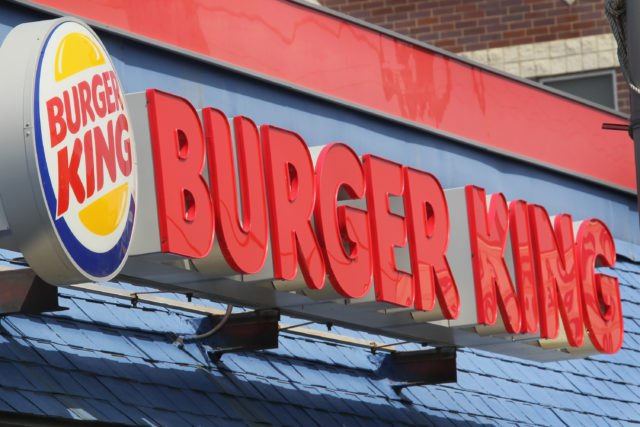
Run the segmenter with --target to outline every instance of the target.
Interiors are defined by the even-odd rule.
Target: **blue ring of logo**
[[[117,270],[126,256],[131,239],[135,212],[135,201],[132,195],[124,229],[117,243],[110,249],[103,253],[94,252],[83,245],[72,232],[64,218],[54,219],[56,215],[57,200],[52,187],[48,168],[46,162],[42,135],[39,105],[40,101],[40,77],[43,58],[51,37],[62,23],[50,32],[45,42],[38,61],[35,84],[34,101],[34,122],[35,144],[41,184],[45,195],[48,211],[57,231],[60,240],[70,257],[81,270],[96,278],[107,277]]]

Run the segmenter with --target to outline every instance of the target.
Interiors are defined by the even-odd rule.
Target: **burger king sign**
[[[3,135],[3,155],[0,161],[0,169],[2,202],[16,247],[42,278],[53,284],[65,284],[87,280],[108,280],[118,273],[126,260],[133,229],[136,207],[136,190],[135,149],[123,93],[111,59],[99,39],[88,26],[76,20],[65,18],[22,25],[10,33],[0,51],[0,62],[9,75],[1,80],[0,93],[9,95],[11,102],[3,102],[3,128],[16,130],[13,134]]]
[[[618,352],[623,342],[623,316],[618,279],[597,270],[599,266],[614,267],[616,254],[613,235],[597,217],[574,223],[570,214],[556,213],[552,219],[543,206],[494,194],[474,185],[445,191],[434,175],[372,154],[359,155],[344,143],[331,143],[317,151],[316,161],[301,134],[239,115],[230,121],[223,111],[207,105],[200,112],[185,98],[155,89],[127,96],[135,124],[130,120],[115,69],[103,45],[89,27],[76,20],[66,18],[17,26],[0,47],[0,95],[0,247],[20,250],[37,275],[53,285],[112,279],[126,263],[130,245],[136,256],[127,266],[127,274],[135,280],[156,282],[158,289],[175,288],[256,307],[279,307],[296,316],[336,322],[410,340],[456,346],[467,345],[537,360],[555,360],[589,354]],[[141,202],[137,204],[136,148],[140,159]],[[131,245],[136,209],[143,219]],[[132,132],[134,125],[139,138],[135,147]]]

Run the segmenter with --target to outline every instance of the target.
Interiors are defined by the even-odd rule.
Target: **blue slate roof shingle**
[[[115,298],[67,289],[61,290],[61,303],[72,309],[44,315],[11,315],[0,318],[0,412],[30,414],[67,419],[94,420],[135,425],[243,425],[248,424],[289,425],[529,425],[617,425],[640,424],[640,264],[622,256],[616,267],[605,271],[620,278],[626,334],[623,349],[616,355],[590,357],[585,359],[543,364],[469,349],[458,350],[458,383],[406,388],[397,394],[392,382],[377,373],[381,356],[360,348],[282,333],[276,350],[225,354],[217,365],[207,355],[207,348],[197,342],[178,347],[173,344],[174,334],[194,333],[188,320],[198,315],[162,307],[130,306]],[[385,338],[336,327],[333,332],[381,341]],[[133,285],[117,283],[112,285],[135,291]],[[197,303],[222,308],[218,303],[200,300]],[[625,251],[635,251],[634,247],[627,245]]]

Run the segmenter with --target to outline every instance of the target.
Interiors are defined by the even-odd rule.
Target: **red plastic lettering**
[[[436,178],[428,173],[406,167],[404,168],[405,186],[404,204],[408,229],[408,237],[410,249],[411,265],[415,289],[415,309],[428,311],[434,309],[436,295],[445,318],[453,319],[458,317],[460,305],[460,299],[457,287],[445,255],[447,250],[449,239],[449,217],[447,205],[443,190]]]
[[[113,130],[111,120],[108,127],[108,135],[106,141],[101,127],[94,127],[94,140],[95,164],[97,179],[96,191],[100,191],[104,187],[105,179],[105,168],[107,171],[111,182],[115,182],[116,178],[116,156]]]
[[[369,291],[371,284],[371,260],[367,212],[350,206],[337,205],[338,192],[343,189],[350,199],[362,199],[365,195],[365,179],[361,162],[353,150],[344,144],[334,143],[325,147],[320,154],[316,166],[316,177],[317,199],[315,209],[315,222],[319,240],[324,251],[329,277],[336,290],[342,295],[348,298],[360,298]],[[345,250],[345,243],[349,250]]]
[[[116,103],[116,110],[123,110],[124,108],[124,102],[122,98],[121,93],[119,86],[118,80],[116,76],[114,71],[109,71],[109,75],[113,89]]]
[[[130,137],[125,137],[125,133],[127,136],[129,131],[127,117],[125,114],[120,114],[117,119],[115,124],[116,150],[117,162],[120,170],[125,177],[127,177],[131,174],[132,166],[132,161],[131,142]]]
[[[228,121],[223,112],[212,108],[207,108],[202,111],[208,153],[209,173],[213,197],[213,202],[217,217],[216,228],[221,250],[228,264],[238,272],[248,274],[256,273],[262,269],[266,258],[268,247],[268,233],[266,199],[261,145],[258,131],[253,121],[243,117],[235,117],[234,123],[242,205],[242,222],[238,208],[238,196],[236,188],[236,169],[233,154],[232,140]]]
[[[611,354],[615,353],[621,348],[623,340],[623,320],[619,286],[617,278],[602,274],[595,274],[595,266],[613,267],[615,263],[615,248],[613,239],[605,224],[595,218],[582,223],[579,229],[576,242],[583,294],[583,300],[584,318],[591,342],[598,351]]]
[[[85,199],[85,192],[83,183],[79,175],[79,167],[82,155],[83,145],[80,139],[76,137],[72,150],[71,159],[68,158],[68,147],[65,147],[58,152],[58,198],[57,217],[61,216],[68,210],[70,194],[69,193],[69,186],[72,189],[78,203],[83,203]]]
[[[88,199],[94,194],[95,190],[95,170],[94,161],[95,161],[93,149],[93,132],[87,131],[84,136],[83,142],[84,150],[85,169],[86,183],[86,198]]]
[[[579,278],[573,239],[573,231],[571,215],[566,214],[556,216],[553,229],[547,213],[543,206],[529,205],[529,214],[533,239],[534,257],[538,281],[538,296],[540,308],[540,315],[541,337],[546,338],[557,338],[559,331],[559,323],[558,308],[560,313],[570,346],[578,347],[582,346],[584,339],[584,330]]]
[[[161,244],[162,251],[193,258],[201,258],[208,254],[212,245],[214,234],[214,213],[207,185],[202,176],[205,158],[205,146],[199,118],[193,106],[186,100],[177,96],[152,89],[147,91],[148,108],[154,163]]]
[[[81,81],[78,85],[81,117],[81,122],[83,127],[86,126],[89,120],[92,122],[95,121],[95,117],[94,112],[92,108],[91,89],[89,83],[85,81]]]
[[[95,74],[92,79],[92,97],[94,105],[96,115],[100,118],[104,117],[107,111],[106,98],[103,81],[101,75],[102,74]]]
[[[65,90],[63,93],[64,106],[64,110],[66,117],[66,122],[67,128],[70,134],[75,135],[79,130],[81,125],[81,121],[79,103],[79,97],[78,90],[77,86],[73,86],[71,90],[73,98],[73,102],[70,97],[69,90]]]
[[[515,276],[518,292],[518,297],[522,320],[521,333],[526,334],[533,334],[538,332],[539,328],[539,312],[535,278],[535,268],[533,258],[533,253],[527,205],[525,201],[519,200],[511,202],[509,206],[509,223],[511,240],[515,271]]]
[[[115,98],[114,89],[112,85],[113,84],[110,78],[109,72],[102,72],[102,76],[105,88],[105,96],[107,103],[107,109],[108,115],[116,111],[116,105]]]
[[[260,128],[264,147],[265,167],[268,189],[267,195],[270,214],[271,240],[272,241],[274,274],[279,279],[292,280],[296,275],[298,261],[308,287],[312,289],[319,289],[323,287],[325,275],[324,261],[311,223],[311,219],[315,198],[315,190],[313,164],[308,149],[300,136],[292,132],[265,125]]]
[[[364,155],[364,161],[367,201],[370,219],[373,269],[374,282],[377,301],[386,302],[408,307],[414,304],[414,292],[411,274],[398,270],[396,266],[394,251],[394,246],[404,246],[407,240],[405,220],[400,216],[391,212],[389,195],[402,196],[404,191],[402,165],[371,155]]]
[[[515,290],[504,258],[505,249],[509,228],[509,214],[505,198],[501,193],[492,195],[488,212],[487,211],[485,191],[481,188],[468,185],[465,189],[467,202],[470,238],[478,318],[479,324],[490,325],[495,324],[497,317],[497,309],[499,308],[507,332],[514,334],[520,332],[521,326],[521,317]]]
[[[64,118],[64,105],[62,101],[59,97],[53,97],[46,103],[51,143],[51,147],[54,147],[58,144],[63,141],[67,133],[67,127]]]

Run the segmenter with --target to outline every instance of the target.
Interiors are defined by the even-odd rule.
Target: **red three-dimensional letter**
[[[222,253],[229,265],[240,273],[253,274],[261,270],[266,258],[268,247],[268,237],[267,214],[262,153],[258,129],[250,119],[243,117],[234,118],[235,137],[242,207],[242,223],[238,207],[238,196],[236,188],[236,171],[231,134],[227,118],[221,111],[206,107],[202,112],[208,153],[209,173],[215,211],[217,216],[216,231]]]
[[[265,125],[260,128],[264,146],[266,178],[268,189],[267,196],[269,204],[274,273],[275,277],[279,279],[290,280],[295,278],[298,262],[308,287],[312,289],[319,289],[323,287],[325,275],[325,268],[323,258],[311,222],[315,199],[315,186],[313,164],[307,147],[301,137],[294,133],[280,128]]]
[[[161,246],[162,251],[176,254],[191,258],[201,258],[208,254],[212,245],[214,234],[214,214],[208,187],[201,174],[205,163],[205,148],[201,125],[197,113],[191,104],[181,97],[155,90],[147,90],[147,97],[150,129],[153,152]]]
[[[445,255],[449,240],[449,215],[444,193],[437,179],[430,174],[415,169],[404,167],[405,190],[404,203],[408,230],[411,264],[415,289],[415,308],[419,310],[434,310],[436,295],[443,314],[446,318],[453,319],[458,317],[460,305],[460,299],[457,287]]]
[[[402,196],[404,191],[402,165],[371,155],[364,155],[365,174],[367,183],[367,202],[369,211],[372,242],[372,254],[376,299],[383,302],[387,302],[403,306],[412,306],[414,302],[414,292],[411,275],[397,269],[394,254],[394,247],[406,245],[406,228],[405,219],[390,210],[389,195]]]
[[[616,352],[621,348],[623,340],[623,321],[620,294],[617,278],[602,274],[595,274],[595,266],[613,267],[615,263],[615,248],[613,239],[605,224],[598,220],[592,219],[581,223],[577,236],[577,244],[578,260],[582,284],[584,317],[591,342],[598,351],[611,354]]]
[[[521,328],[521,315],[513,284],[504,259],[504,254],[509,228],[509,214],[505,198],[501,193],[492,195],[488,212],[487,212],[485,191],[478,187],[468,185],[465,189],[468,210],[470,239],[478,316],[478,323],[486,325],[496,324],[498,306],[506,329],[510,333],[519,333]]]
[[[568,341],[571,346],[578,347],[582,346],[584,339],[584,329],[580,288],[580,279],[576,262],[572,222],[571,216],[566,214],[556,216],[553,228],[547,213],[543,206],[531,205],[529,209],[533,241],[534,253],[538,282],[538,294],[539,295],[541,336],[545,338],[557,338],[559,331],[559,322],[558,309],[560,312]]]
[[[365,179],[362,164],[353,150],[344,144],[334,143],[324,147],[319,156],[316,166],[316,177],[317,197],[314,217],[318,236],[324,252],[330,280],[338,292],[347,298],[360,298],[370,290],[372,273],[368,223],[368,215],[366,211],[350,206],[336,204],[341,189],[352,199],[362,199],[365,195]]]
[[[535,278],[535,267],[534,262],[527,203],[522,200],[514,200],[509,205],[509,224],[514,264],[515,276],[518,292],[518,297],[521,314],[522,323],[520,332],[524,334],[533,334],[538,332],[539,328],[539,311]]]

